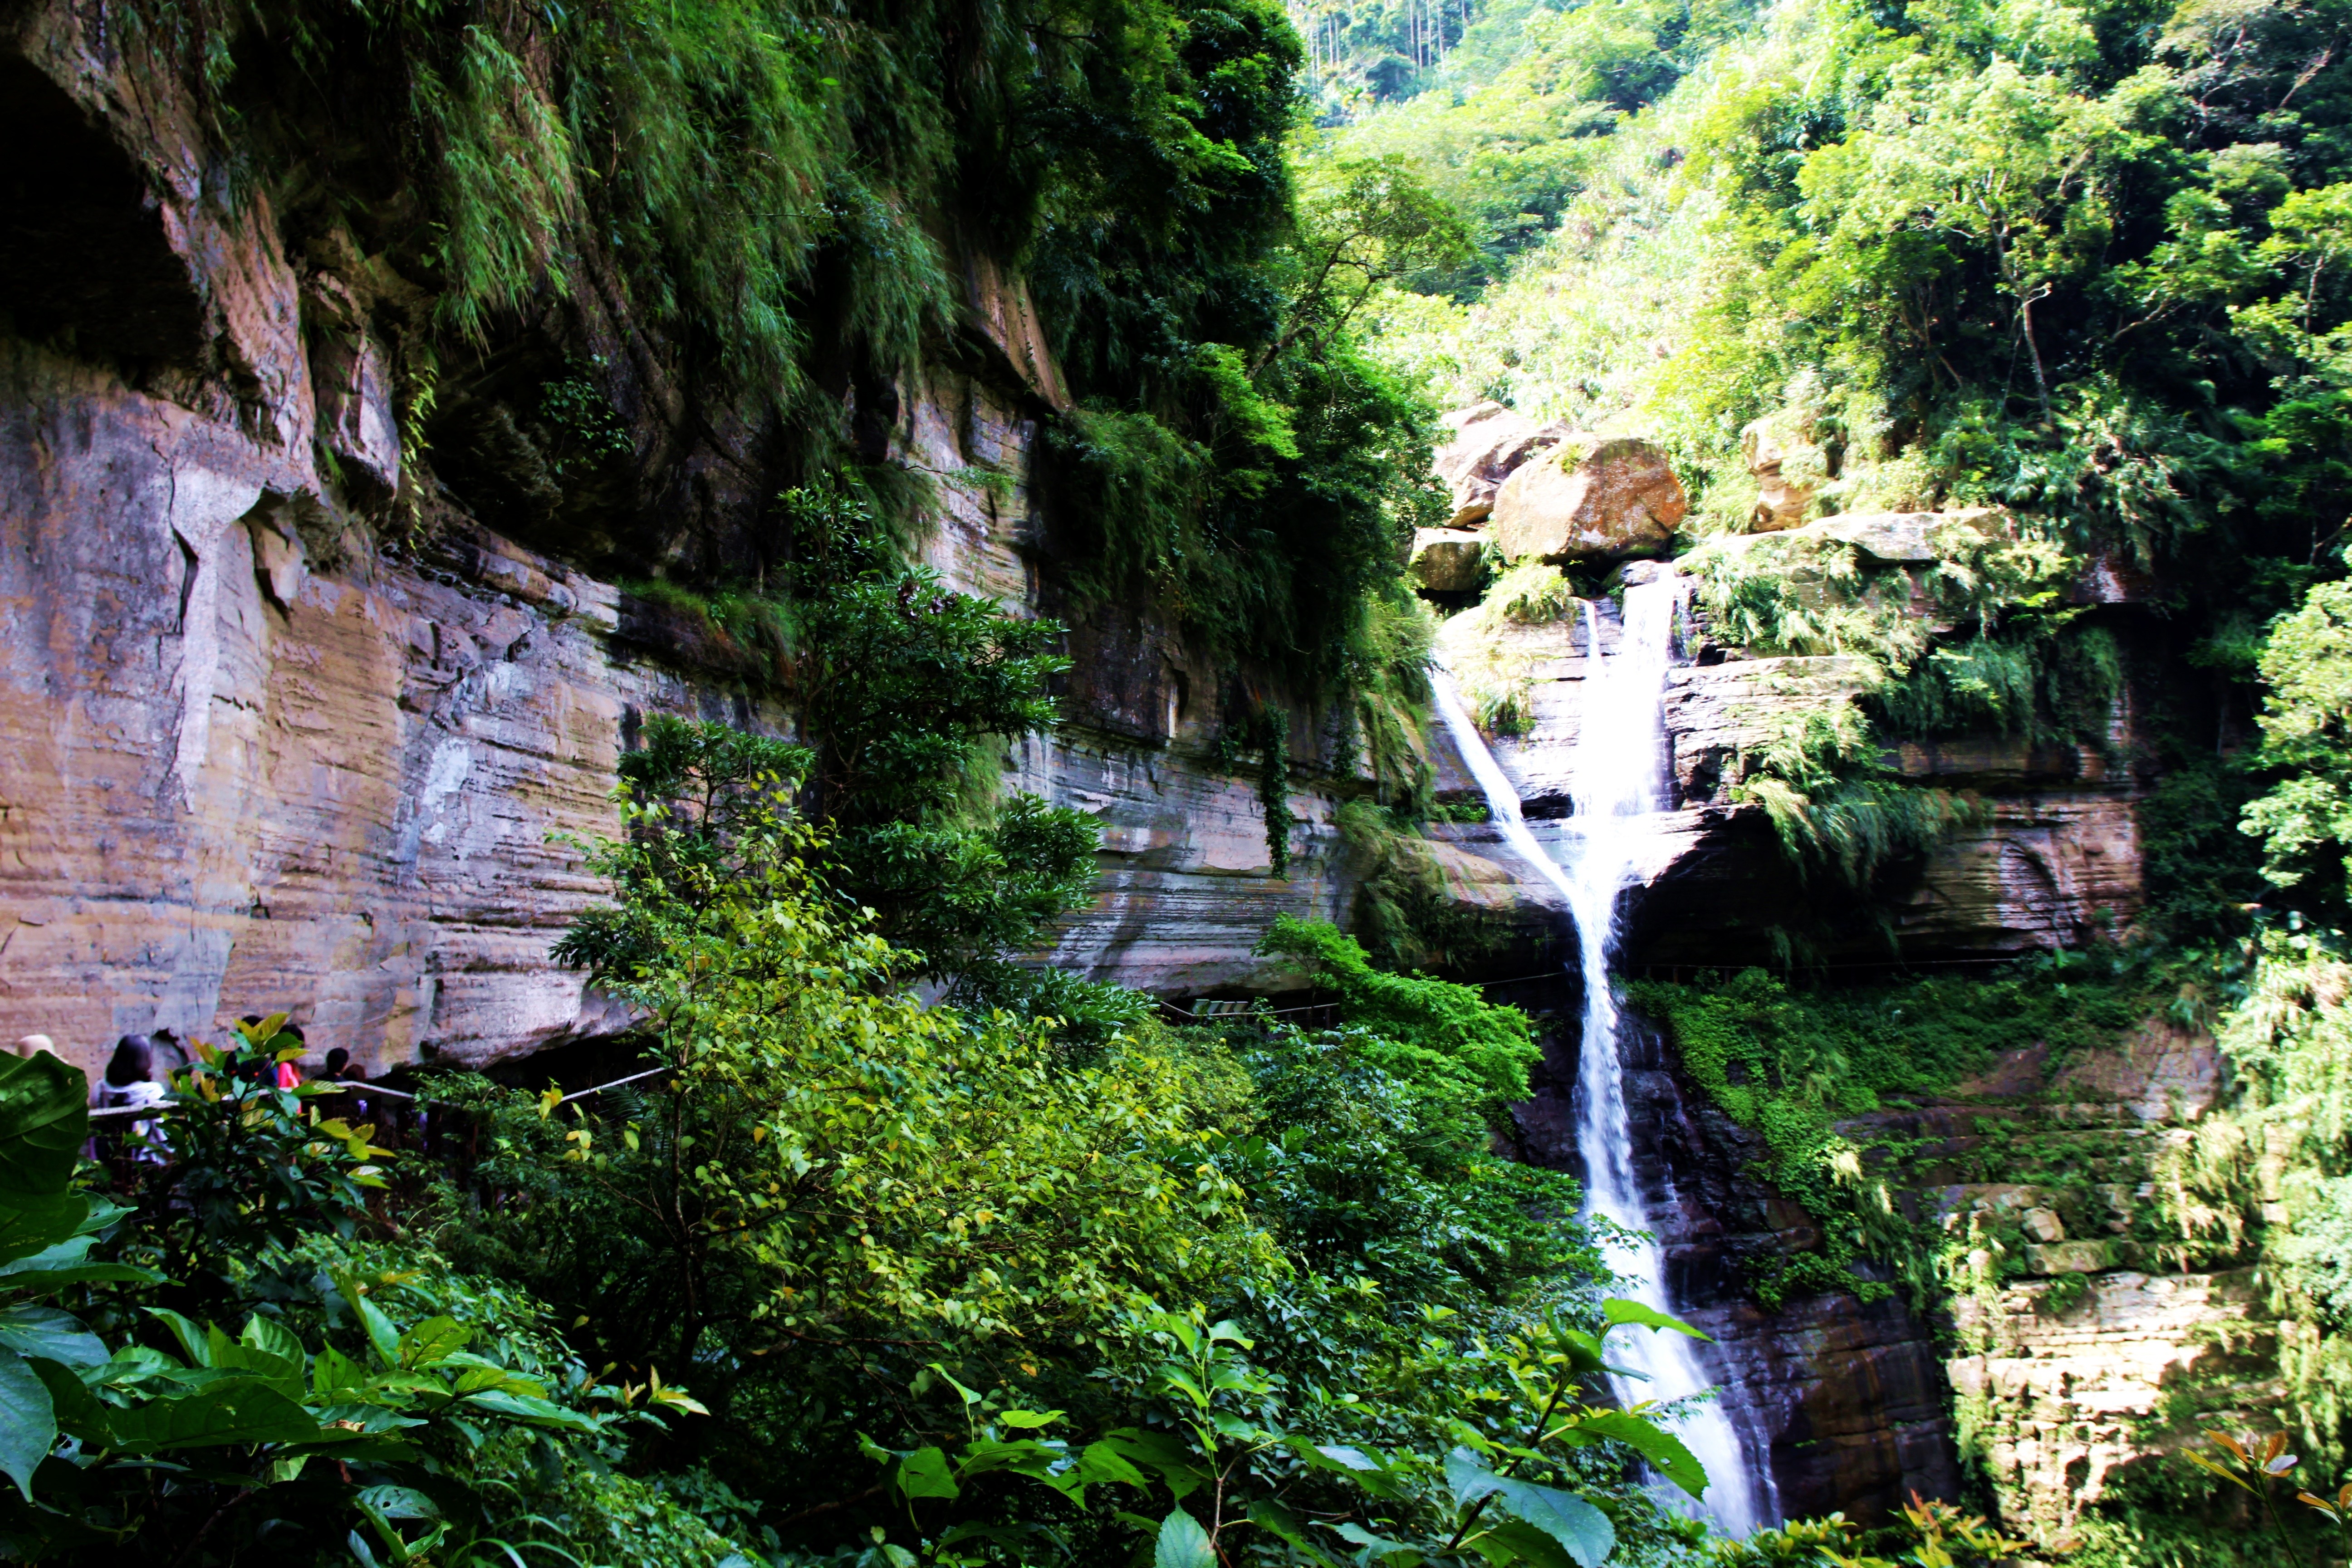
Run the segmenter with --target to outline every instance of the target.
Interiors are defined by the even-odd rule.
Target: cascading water
[[[1619,1015],[1610,978],[1617,935],[1616,909],[1664,795],[1664,689],[1686,581],[1669,575],[1626,590],[1621,650],[1612,658],[1601,654],[1598,609],[1587,601],[1583,712],[1571,770],[1574,809],[1559,859],[1546,852],[1524,822],[1517,792],[1477,732],[1444,670],[1435,680],[1439,706],[1506,841],[1564,895],[1577,925],[1584,1003],[1577,1136],[1586,1161],[1588,1206],[1641,1238],[1608,1248],[1609,1264],[1647,1305],[1672,1312],[1643,1198],[1633,1170],[1633,1135],[1624,1095]],[[1678,1433],[1710,1477],[1705,1508],[1723,1530],[1742,1536],[1777,1517],[1774,1489],[1763,1465],[1752,1461],[1727,1409],[1714,1400],[1691,1407]],[[1678,1400],[1704,1392],[1710,1383],[1684,1335],[1622,1331],[1611,1341],[1615,1359],[1647,1380],[1616,1379],[1620,1398]]]

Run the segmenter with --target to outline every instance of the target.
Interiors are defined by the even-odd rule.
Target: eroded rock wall
[[[2073,1549],[2084,1513],[2162,1478],[2167,1455],[2202,1442],[2205,1430],[2262,1428],[2284,1397],[2280,1356],[2295,1326],[2273,1320],[2271,1288],[2247,1254],[2209,1247],[2206,1266],[2184,1269],[2157,1195],[2168,1161],[2180,1155],[2220,1100],[2225,1070],[2213,1039],[2200,1031],[2154,1019],[2118,1045],[2053,1064],[2039,1047],[2017,1052],[1944,1100],[1874,1115],[1851,1132],[1888,1137],[1907,1154],[1889,1172],[1909,1186],[1904,1206],[1944,1238],[1953,1329],[1947,1364],[1963,1448],[2008,1528],[2055,1552]],[[2019,1179],[2036,1171],[2056,1178],[2041,1186]]]
[[[479,1062],[617,1027],[613,1007],[547,961],[549,943],[597,892],[572,840],[612,828],[614,763],[646,714],[677,711],[783,733],[789,715],[692,623],[468,517],[464,499],[404,463],[383,312],[405,286],[344,241],[289,245],[259,190],[216,178],[220,161],[168,74],[142,66],[74,7],[26,8],[0,40],[0,119],[56,161],[16,169],[0,375],[0,1038],[44,1032],[86,1068],[122,1032],[163,1026],[207,1037],[239,1012],[289,1010],[317,1053],[340,1045],[376,1069],[434,1053]],[[1055,956],[1094,976],[1166,992],[1292,983],[1249,951],[1276,911],[1343,915],[1347,890],[1333,802],[1356,785],[1317,770],[1317,715],[1293,714],[1303,763],[1289,874],[1272,875],[1255,784],[1216,763],[1221,685],[1159,629],[1091,617],[1076,629],[1068,730],[1006,755],[1006,783],[1088,808],[1106,824],[1104,898],[1069,924]],[[1061,393],[1020,281],[973,263],[968,342],[864,417],[891,456],[975,482],[943,484],[927,555],[955,584],[1034,611],[1061,609],[1037,561],[1036,422]],[[593,297],[580,305],[590,338],[625,346]],[[661,387],[625,399],[660,413]]]

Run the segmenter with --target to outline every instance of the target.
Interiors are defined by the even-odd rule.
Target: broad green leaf
[[[1209,1475],[1191,1448],[1179,1439],[1166,1433],[1133,1428],[1123,1428],[1106,1433],[1100,1443],[1139,1465],[1157,1472],[1169,1488],[1174,1500],[1180,1501],[1206,1482]]]
[[[90,1205],[83,1194],[61,1192],[37,1196],[0,1194],[0,1260],[18,1260],[41,1253],[77,1236],[88,1216]]]
[[[592,1417],[544,1399],[501,1390],[489,1390],[467,1395],[461,1403],[541,1426],[583,1432],[598,1430],[598,1423]]]
[[[436,1316],[415,1325],[397,1341],[397,1361],[403,1367],[424,1368],[435,1366],[449,1355],[463,1350],[472,1336],[472,1330],[446,1316]]]
[[[1632,1325],[1678,1331],[1694,1338],[1711,1342],[1711,1337],[1689,1324],[1664,1312],[1636,1300],[1611,1297],[1602,1303],[1605,1321],[1610,1327]]]
[[[1313,1451],[1341,1469],[1359,1472],[1378,1472],[1385,1468],[1354,1447],[1336,1445],[1316,1446]]]
[[[276,1320],[257,1314],[247,1320],[239,1336],[240,1342],[278,1359],[301,1366],[308,1359],[300,1340]]]
[[[1021,1409],[1008,1409],[998,1414],[994,1419],[1001,1425],[1021,1429],[1040,1429],[1061,1420],[1064,1411],[1036,1412]]]
[[[163,1323],[172,1331],[192,1366],[207,1367],[212,1365],[210,1340],[211,1336],[181,1313],[168,1309],[148,1308],[147,1314]]]
[[[1444,1464],[1444,1473],[1457,1505],[1465,1506],[1501,1489],[1507,1483],[1479,1456],[1465,1447],[1457,1447],[1449,1453]]]
[[[1391,1558],[1401,1559],[1395,1568],[1412,1568],[1424,1555],[1419,1548],[1378,1535],[1359,1524],[1349,1521],[1336,1527],[1336,1532],[1344,1540],[1360,1548],[1362,1558],[1384,1562]]]
[[[938,1447],[927,1447],[908,1454],[900,1459],[894,1481],[900,1494],[909,1500],[932,1497],[952,1499],[959,1495],[960,1489],[950,1471],[944,1453]]]
[[[1383,1463],[1356,1447],[1338,1445],[1316,1445],[1306,1438],[1292,1438],[1288,1446],[1310,1468],[1343,1475],[1375,1496],[1390,1500],[1402,1495],[1402,1489]]]
[[[15,1481],[27,1504],[32,1500],[31,1478],[57,1440],[57,1424],[51,1396],[42,1379],[22,1357],[0,1352],[0,1472]]]
[[[82,1194],[88,1212],[78,1226],[78,1234],[93,1234],[102,1230],[133,1212],[131,1206],[121,1204],[100,1194]]]
[[[953,1468],[958,1479],[998,1469],[1010,1469],[1042,1479],[1068,1457],[1062,1444],[1047,1444],[1031,1440],[995,1441],[983,1439],[968,1444]]]
[[[1559,1337],[1566,1346],[1570,1362],[1574,1370],[1580,1373],[1593,1373],[1606,1370],[1605,1355],[1600,1339],[1580,1330],[1566,1329],[1559,1331]]]
[[[354,1297],[346,1294],[372,1345],[385,1363],[394,1365],[400,1364],[401,1345],[399,1333],[383,1310],[364,1294]]]
[[[132,1453],[151,1453],[219,1446],[301,1442],[320,1437],[320,1422],[305,1408],[257,1380],[238,1378],[220,1382],[183,1397],[153,1400],[109,1414],[118,1449]]]
[[[107,1406],[100,1404],[75,1371],[52,1361],[37,1360],[27,1363],[47,1390],[58,1425],[62,1431],[102,1447],[110,1445],[110,1433],[106,1422]]]
[[[315,1397],[331,1404],[363,1399],[367,1386],[365,1374],[358,1365],[331,1346],[320,1352],[312,1365],[311,1386]]]
[[[1577,1429],[1622,1442],[1637,1450],[1658,1472],[1694,1498],[1702,1497],[1710,1480],[1702,1465],[1675,1435],[1633,1413],[1613,1410],[1591,1412],[1577,1422]]]
[[[965,1385],[946,1371],[940,1363],[927,1363],[926,1370],[934,1373],[956,1391],[962,1403],[968,1406],[982,1403],[985,1396],[979,1392]]]
[[[0,1356],[9,1350],[25,1356],[47,1359],[69,1366],[100,1365],[108,1361],[110,1353],[104,1344],[72,1316],[54,1308],[29,1303],[0,1310]]]
[[[1334,1568],[1333,1559],[1308,1534],[1305,1521],[1279,1503],[1266,1499],[1251,1505],[1246,1517],[1252,1524],[1277,1537],[1320,1568]]]
[[[0,1280],[9,1289],[24,1288],[24,1276],[44,1270],[68,1268],[84,1262],[95,1238],[80,1233],[78,1226],[76,1233],[37,1251],[16,1257],[0,1264]]]
[[[1089,1445],[1083,1450],[1074,1469],[1067,1475],[1079,1487],[1104,1482],[1116,1482],[1147,1489],[1150,1484],[1143,1473],[1115,1447],[1105,1442],[1098,1441]]]
[[[378,1485],[363,1489],[352,1499],[358,1505],[386,1520],[436,1520],[442,1518],[442,1510],[428,1496],[414,1489],[394,1485]]]
[[[984,1541],[1013,1549],[1013,1562],[1034,1561],[1037,1554],[1034,1551],[1023,1552],[1035,1540],[1042,1539],[1058,1548],[1057,1555],[1066,1558],[1071,1555],[1067,1546],[1056,1533],[1034,1524],[1011,1524],[969,1523],[953,1527],[942,1533],[936,1544],[936,1551],[942,1553],[960,1542],[970,1540]],[[732,1560],[743,1568],[757,1568],[748,1559],[738,1557]],[[729,1568],[723,1560],[717,1568]],[[935,1563],[945,1560],[935,1556]]]
[[[251,1330],[256,1320],[248,1322],[247,1332],[236,1341],[230,1341],[216,1325],[209,1327],[206,1337],[206,1350],[212,1367],[248,1373],[299,1404],[309,1394],[307,1357],[289,1333],[273,1324],[276,1332],[266,1337],[268,1343],[290,1346],[292,1355],[279,1354],[258,1341]]]
[[[423,1419],[400,1414],[379,1405],[354,1403],[330,1405],[313,1408],[311,1413],[321,1425],[316,1442],[339,1444],[382,1437],[427,1425]]]
[[[59,1247],[50,1248],[0,1268],[0,1289],[47,1291],[67,1284],[106,1282],[158,1284],[166,1277],[155,1271],[121,1263],[77,1261],[60,1263],[49,1261],[53,1254],[60,1253],[66,1247],[86,1247],[88,1238],[77,1237]]]
[[[1180,1508],[1172,1510],[1158,1527],[1152,1568],[1215,1568],[1215,1556],[1209,1535],[1190,1513]]]
[[[1524,1481],[1506,1479],[1498,1493],[1501,1502],[1516,1517],[1549,1535],[1585,1568],[1597,1568],[1612,1552],[1616,1538],[1611,1521],[1597,1507],[1572,1493]]]
[[[37,1053],[29,1058],[0,1057],[0,1193],[12,1200],[54,1196],[67,1191],[79,1150],[89,1137],[87,1106],[89,1085],[83,1073],[50,1053]]]
[[[1577,1568],[1577,1561],[1549,1533],[1515,1518],[1505,1518],[1471,1544],[1492,1563],[1525,1563],[1530,1568]]]

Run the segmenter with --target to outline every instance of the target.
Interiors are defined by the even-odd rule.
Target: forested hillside
[[[2344,952],[2344,544],[2352,512],[2352,394],[2347,15],[2323,5],[1793,5],[1759,9],[1593,4],[1475,22],[1449,59],[1391,104],[1364,104],[1313,144],[1322,178],[1373,163],[1412,171],[1463,218],[1476,258],[1384,281],[1364,302],[1375,353],[1447,406],[1496,398],[1534,419],[1651,437],[1671,450],[1693,496],[1683,556],[1715,634],[1758,655],[1853,655],[1864,673],[1745,760],[1741,795],[1769,812],[1790,859],[1812,868],[1811,910],[1787,921],[1795,956],[1882,897],[1976,805],[1899,768],[1898,752],[1988,734],[2090,748],[2136,773],[2149,903],[2105,956],[2000,1001],[1954,980],[1873,988],[1652,985],[1641,1003],[1672,1022],[1691,1069],[1728,1113],[1759,1129],[1790,1190],[1849,1218],[1855,1251],[1911,1259],[1912,1279],[1963,1300],[2021,1271],[2031,1234],[1920,1230],[1836,1191],[1841,1125],[1895,1178],[1917,1158],[1840,1118],[1957,1083],[1991,1060],[1986,1040],[2067,1057],[2151,1014],[2218,1035],[2234,1077],[2223,1111],[2134,1170],[2150,1209],[2108,1226],[2178,1268],[2258,1263],[2256,1291],[2283,1322],[2277,1352],[2207,1384],[2184,1373],[2160,1421],[2160,1447],[2284,1421],[2304,1485],[2328,1494],[2343,1459],[2341,1013]],[[1922,629],[1835,542],[1803,537],[1811,518],[1988,507],[2026,520],[2019,548],[1937,548],[1938,625]],[[2104,1563],[2234,1561],[2240,1545],[2209,1522],[2208,1475],[2176,1458],[2093,1509],[2079,1554]],[[2029,1140],[1972,1177],[2048,1194],[2119,1173]],[[1543,619],[1542,585],[1517,572],[1495,584],[1487,622],[1446,638],[1475,662],[1504,624]],[[2087,570],[2158,617],[2126,647],[2081,593]],[[2314,1543],[2329,1526],[2283,1489],[2271,1499]],[[1973,1459],[1992,1477],[2000,1422],[1979,1415]],[[2284,1398],[2274,1412],[2244,1404],[2264,1375]],[[1483,699],[1507,725],[1513,699],[1498,687]]]

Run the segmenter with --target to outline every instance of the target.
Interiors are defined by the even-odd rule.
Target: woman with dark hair
[[[147,1036],[132,1034],[121,1037],[94,1095],[98,1110],[148,1107],[162,1103],[167,1096],[163,1086],[154,1080],[154,1049]],[[152,1163],[163,1161],[163,1141],[153,1118],[135,1118],[128,1130],[138,1142],[133,1145],[133,1159]]]

